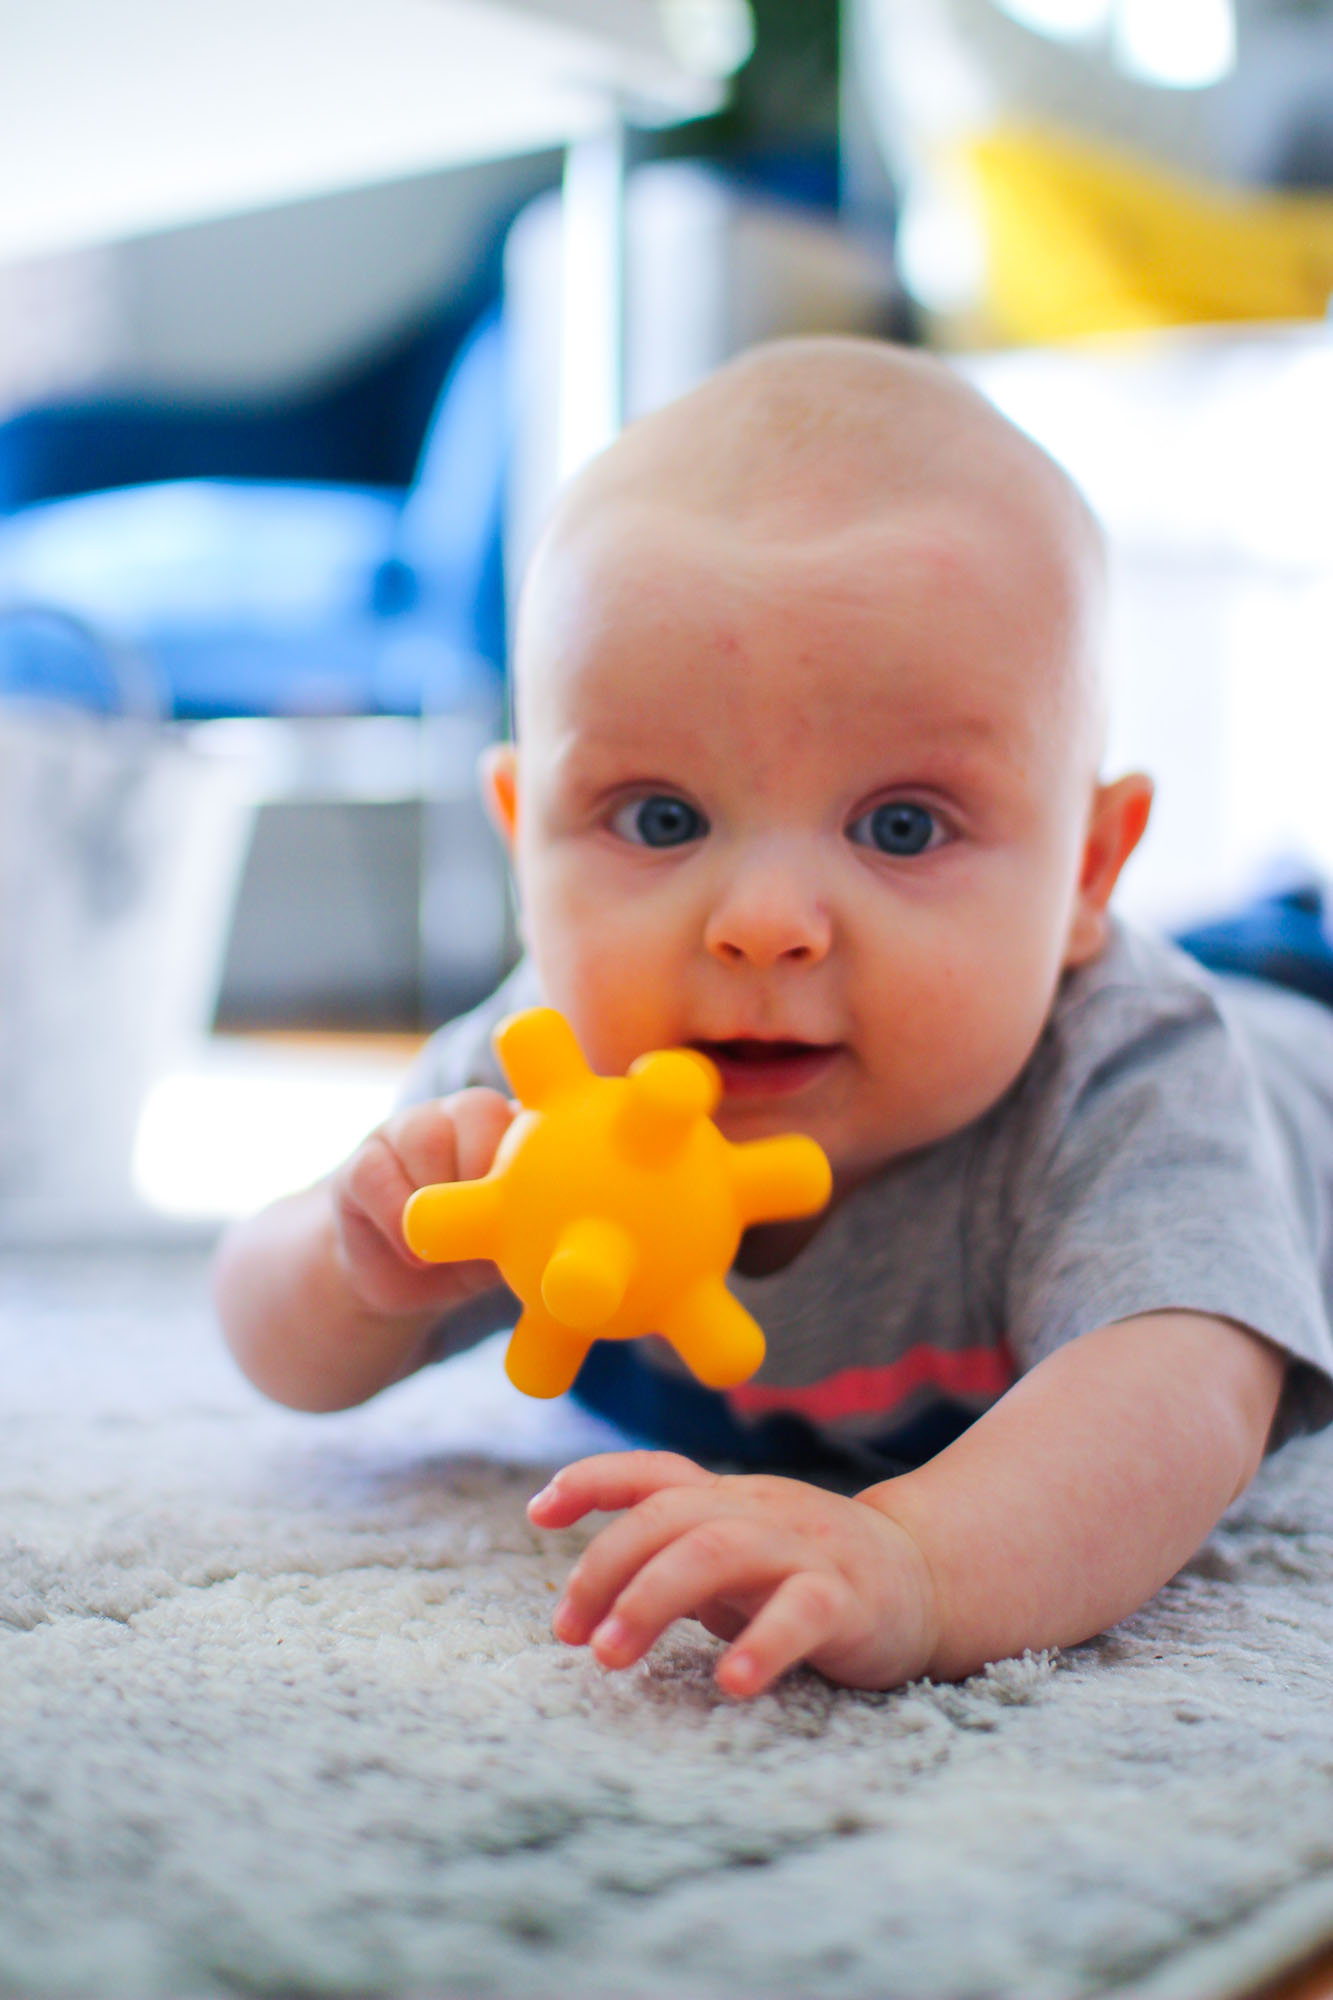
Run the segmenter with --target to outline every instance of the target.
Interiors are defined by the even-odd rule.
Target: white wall
[[[1147,768],[1159,787],[1150,832],[1127,872],[1121,906],[1145,920],[1173,925],[1229,904],[1293,862],[1333,879],[1333,483],[1333,328],[1312,325],[1183,330],[1152,340],[1114,341],[972,359],[966,372],[1076,476],[1109,532],[1113,609],[1107,657],[1113,723],[1107,769]]]

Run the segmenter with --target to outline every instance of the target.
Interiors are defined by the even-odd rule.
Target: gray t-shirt
[[[868,1469],[913,1462],[939,1448],[1047,1354],[1088,1330],[1134,1315],[1176,1308],[1228,1317],[1269,1338],[1292,1358],[1273,1442],[1329,1422],[1333,1408],[1333,1012],[1253,980],[1216,980],[1174,948],[1115,925],[1103,955],[1066,977],[1032,1058],[1004,1098],[972,1126],[890,1165],[847,1196],[786,1268],[759,1278],[732,1273],[730,1287],[763,1327],[769,1350],[756,1378],[724,1396],[695,1387],[665,1342],[599,1343],[585,1372],[590,1381],[614,1362],[620,1387],[584,1399],[658,1440],[689,1450],[692,1431],[706,1428],[717,1455],[739,1455],[713,1420],[720,1413],[735,1440],[767,1434],[778,1457],[801,1435]],[[509,1011],[541,1000],[531,969],[522,965],[493,998],[430,1041],[409,1080],[407,1099],[447,1093],[471,1082],[506,1087],[490,1047],[490,1029]],[[440,1328],[439,1353],[448,1353],[514,1318],[514,1300],[503,1290],[475,1302]]]

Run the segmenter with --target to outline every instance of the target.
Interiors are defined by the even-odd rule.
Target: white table
[[[225,5],[174,0],[0,0],[0,265],[444,167],[567,146],[567,306],[562,329],[564,458],[571,468],[610,439],[619,425],[622,189],[620,125],[675,123],[714,111],[753,41],[748,0],[227,0]]]
[[[743,0],[704,0],[687,8],[654,0],[227,0],[224,6],[157,0],[0,0],[0,261],[35,256],[455,164],[566,144],[602,129],[610,108],[621,107],[637,122],[673,122],[707,113],[721,101],[724,75],[744,58],[749,14]]]

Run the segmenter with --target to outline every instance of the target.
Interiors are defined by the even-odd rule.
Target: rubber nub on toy
[[[542,1276],[541,1297],[552,1317],[567,1327],[590,1332],[607,1323],[620,1308],[638,1258],[635,1246],[627,1231],[611,1220],[586,1215],[570,1222],[564,1229]]]
[[[662,1162],[683,1145],[696,1121],[711,1114],[721,1094],[721,1082],[714,1065],[705,1057],[688,1050],[656,1051],[638,1059],[628,1071],[629,1086],[618,1123],[619,1137],[629,1153],[645,1162]]]

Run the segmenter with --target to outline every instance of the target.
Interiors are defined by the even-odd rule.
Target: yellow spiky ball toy
[[[641,1056],[624,1078],[603,1078],[590,1071],[569,1023],[552,1008],[534,1008],[510,1017],[495,1031],[495,1050],[522,1107],[484,1179],[423,1187],[406,1204],[402,1225],[409,1247],[427,1262],[491,1259],[524,1307],[506,1353],[506,1372],[519,1389],[535,1397],[554,1397],[571,1387],[594,1338],[628,1339],[651,1333],[661,1334],[702,1382],[718,1390],[753,1376],[765,1356],[763,1332],[724,1285],[744,1230],[753,1223],[812,1215],[826,1204],[833,1184],[827,1159],[813,1138],[789,1135],[735,1144],[727,1140],[710,1118],[722,1091],[717,1069],[704,1055],[681,1048]]]

